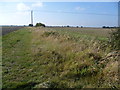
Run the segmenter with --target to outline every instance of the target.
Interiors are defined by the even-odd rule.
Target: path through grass
[[[61,31],[57,31],[56,29],[46,28],[25,28],[22,30],[16,31],[4,36],[3,37],[3,55],[2,59],[3,75],[3,88],[24,88],[28,89],[33,88],[95,88],[104,87],[115,88],[119,87],[118,84],[118,74],[117,69],[118,71],[118,67],[117,57],[107,57],[107,56],[111,51],[109,45],[106,45],[106,41],[107,39],[103,42],[102,40],[96,39],[96,37],[92,36],[94,38],[89,38],[90,36],[86,37],[81,36],[81,34],[71,31],[65,31],[69,33],[64,33]],[[113,66],[108,66],[111,64]]]

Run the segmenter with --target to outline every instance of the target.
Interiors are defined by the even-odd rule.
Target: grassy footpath
[[[31,50],[30,52],[31,44],[31,32],[29,32],[28,28],[24,28],[26,29],[16,31],[4,36],[3,37],[2,41],[3,45],[2,50],[3,48],[3,55],[2,59],[3,67],[3,87],[11,88],[10,87],[16,88],[16,86],[18,86],[23,83],[28,82],[28,81],[30,77],[26,76],[29,75],[28,71],[30,67],[31,55]]]
[[[3,70],[3,88],[27,88],[25,89],[32,88],[97,88],[101,87],[108,88],[118,88],[118,58],[115,56],[109,56],[110,52],[111,52],[110,47],[110,46],[106,44],[107,39],[101,40],[93,36],[92,37],[86,35],[85,37],[81,36],[81,34],[71,31],[67,31],[64,33],[61,31],[57,31],[56,29],[44,28],[24,28],[23,30],[19,30],[11,33],[7,35],[3,36],[3,57],[2,61],[3,65],[2,64]]]

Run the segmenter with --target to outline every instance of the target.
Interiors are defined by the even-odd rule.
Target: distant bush
[[[32,27],[33,25],[34,24],[30,24],[28,25]]]
[[[80,27],[83,28],[83,26]]]
[[[112,49],[116,50],[120,50],[120,28],[118,28],[117,31],[116,31],[112,33],[110,38],[110,42]]]
[[[67,27],[70,27],[68,24]]]
[[[111,28],[108,26],[104,26],[101,28]]]
[[[104,28],[106,28],[106,26],[101,27]]]
[[[41,23],[36,23],[36,27],[40,26],[45,27],[45,24]]]

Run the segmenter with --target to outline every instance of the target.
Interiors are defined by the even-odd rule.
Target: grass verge
[[[80,34],[72,31],[66,31],[66,33],[62,33],[65,32],[54,30],[56,29],[49,30],[49,28],[25,28],[25,29],[17,31],[14,32],[7,35],[3,36],[3,65],[2,63],[3,71],[3,88],[25,88],[29,89],[34,88],[117,88],[119,87],[118,82],[118,57],[113,55],[110,55],[111,50],[109,46],[110,45],[106,45],[106,41],[102,42],[101,40],[97,39],[93,36],[92,35],[92,39],[90,35],[84,37]]]

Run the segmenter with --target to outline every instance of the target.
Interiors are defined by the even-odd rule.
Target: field
[[[54,27],[27,27],[20,30],[7,34],[2,37],[2,62],[3,78],[2,76],[3,82],[3,88],[27,89],[40,88],[118,88],[120,87],[118,83],[119,79],[118,78],[118,57],[115,55],[113,50],[111,50],[111,45],[108,44],[109,39],[111,31],[111,29],[93,28],[86,28]]]
[[[25,27],[21,26],[2,26],[2,35],[5,35],[11,32],[18,30]]]

